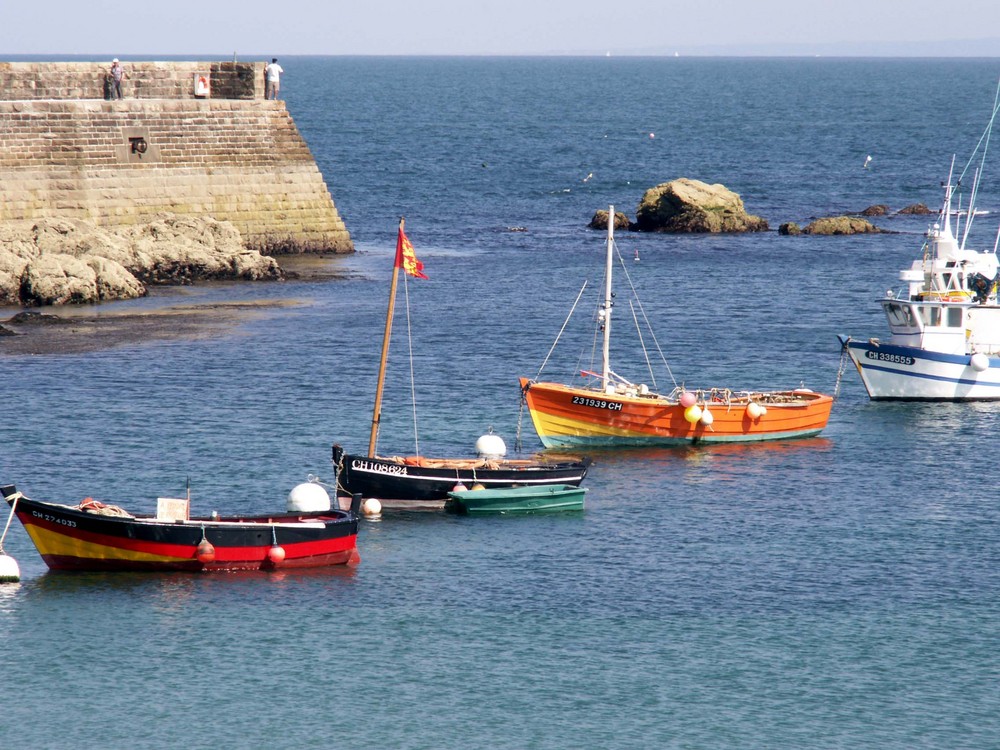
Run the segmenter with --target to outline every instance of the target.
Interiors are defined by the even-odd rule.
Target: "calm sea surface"
[[[554,517],[473,519],[430,513],[397,513],[363,524],[357,570],[277,575],[55,575],[48,572],[17,521],[4,546],[22,567],[22,583],[0,586],[0,748],[358,747],[363,748],[996,748],[1000,731],[1000,514],[996,494],[999,404],[872,404],[853,371],[847,371],[827,430],[819,438],[779,444],[595,453],[585,513]],[[282,90],[360,252],[332,262],[335,280],[190,287],[103,309],[142,309],[171,303],[293,300],[224,334],[69,356],[1,356],[0,476],[36,498],[72,502],[89,495],[142,511],[191,482],[195,511],[265,511],[284,506],[288,490],[312,472],[329,479],[330,444],[365,450],[395,234],[400,215],[430,279],[408,283],[421,451],[430,454],[466,453],[491,425],[513,448],[518,422],[518,375],[535,375],[585,278],[595,287],[602,271],[603,235],[584,228],[595,210],[611,205],[632,215],[645,188],[682,176],[726,184],[773,226],[887,203],[894,210],[919,201],[937,209],[952,154],[963,168],[990,115],[1000,63],[974,60],[400,59],[288,58]],[[841,238],[618,235],[619,245],[676,380],[695,386],[836,388],[840,360],[836,334],[887,335],[876,299],[919,252],[929,217],[881,219],[895,234]],[[380,450],[413,452],[404,312],[398,313]],[[542,374],[559,379],[590,363],[590,334],[569,329]],[[979,206],[994,212],[972,228],[977,247],[993,246],[1000,168],[988,166]],[[618,307],[617,371],[636,381],[649,379],[627,332],[630,313]],[[524,448],[541,448],[524,415]]]

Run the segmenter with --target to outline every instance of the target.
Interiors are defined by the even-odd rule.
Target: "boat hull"
[[[767,413],[754,419],[748,414],[747,403],[711,403],[707,405],[715,420],[709,426],[699,421],[693,425],[685,419],[685,408],[675,401],[658,396],[635,397],[603,394],[598,391],[567,386],[555,383],[534,383],[522,377],[521,387],[536,431],[544,446],[552,448],[660,446],[762,441],[811,437],[819,434],[828,422],[833,400],[830,396],[809,391],[788,391],[769,395],[787,399],[787,403],[766,403]]]
[[[352,514],[334,510],[321,513],[214,519],[198,519],[170,522],[147,518],[133,518],[95,514],[68,506],[31,500],[22,495],[17,498],[16,514],[48,567],[60,571],[221,571],[292,569],[357,564],[360,560],[356,544],[358,521]],[[204,562],[198,559],[198,547],[204,538],[214,547],[214,560]],[[276,562],[269,553],[275,544],[284,550],[284,559]],[[3,488],[8,503],[13,503],[12,488]]]
[[[486,466],[483,461],[459,459],[440,459],[432,460],[375,458],[344,453],[338,446],[334,446],[333,458],[337,471],[337,487],[348,495],[359,494],[367,498],[444,503],[448,498],[448,493],[460,482],[468,486],[478,483],[489,489],[518,486],[542,486],[556,484],[579,485],[586,475],[590,463],[589,459],[561,461],[508,461],[490,462]]]
[[[567,485],[554,485],[546,487],[519,487],[491,490],[484,489],[453,492],[448,494],[457,511],[470,515],[536,513],[583,511],[586,488]]]
[[[871,400],[957,401],[1000,400],[1000,358],[989,357],[989,367],[981,372],[971,367],[971,355],[953,355],[930,352],[917,348],[865,341],[856,341],[847,337],[840,338],[858,372]]]

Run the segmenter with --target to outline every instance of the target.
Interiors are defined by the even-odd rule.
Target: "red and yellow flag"
[[[397,243],[395,263],[395,267],[403,269],[408,275],[419,278],[425,279],[429,278],[423,272],[423,264],[416,258],[413,246],[405,234],[403,228],[403,224],[401,221],[399,229]]]

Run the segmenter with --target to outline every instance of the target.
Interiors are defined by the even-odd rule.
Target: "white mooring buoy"
[[[3,543],[9,530],[11,522],[14,516],[20,494],[16,492],[13,496],[10,514],[0,537],[0,583],[6,583],[19,582],[20,578],[20,573],[18,565],[15,559],[4,552]]]
[[[15,583],[20,581],[20,574],[18,565],[15,559],[9,555],[0,553],[0,583]]]

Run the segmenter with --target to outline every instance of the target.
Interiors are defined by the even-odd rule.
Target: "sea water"
[[[21,584],[0,586],[0,748],[364,747],[423,748],[846,748],[992,748],[1000,735],[1000,520],[995,489],[999,404],[872,404],[853,371],[843,372],[836,334],[887,336],[876,298],[897,285],[897,271],[919,255],[930,217],[876,219],[893,234],[846,237],[616,235],[622,253],[613,355],[621,375],[659,386],[838,389],[830,424],[818,438],[770,444],[593,452],[586,512],[545,517],[472,519],[435,513],[388,513],[361,526],[357,569],[252,575],[51,574],[16,521],[4,546],[21,566]],[[88,495],[144,512],[190,483],[195,512],[264,512],[283,507],[288,490],[311,473],[330,480],[330,445],[366,450],[392,258],[400,217],[428,276],[401,288],[379,444],[384,453],[466,454],[491,426],[513,449],[519,423],[525,451],[541,449],[519,404],[518,376],[536,376],[584,281],[600,287],[605,233],[585,228],[594,211],[611,205],[632,216],[645,189],[680,176],[725,184],[773,226],[888,204],[893,211],[919,201],[937,210],[953,153],[960,172],[989,119],[999,66],[981,60],[287,58],[282,90],[359,250],[329,263],[333,277],[272,283],[200,285],[98,310],[141,309],[178,303],[280,302],[225,332],[73,355],[1,356],[0,478],[38,499],[74,503]],[[593,300],[579,304],[586,333],[569,325],[541,376],[558,380],[593,366]],[[988,159],[972,243],[992,248],[1000,198]],[[651,374],[630,331],[634,316],[652,321]],[[641,310],[626,303],[629,283],[640,293]]]

